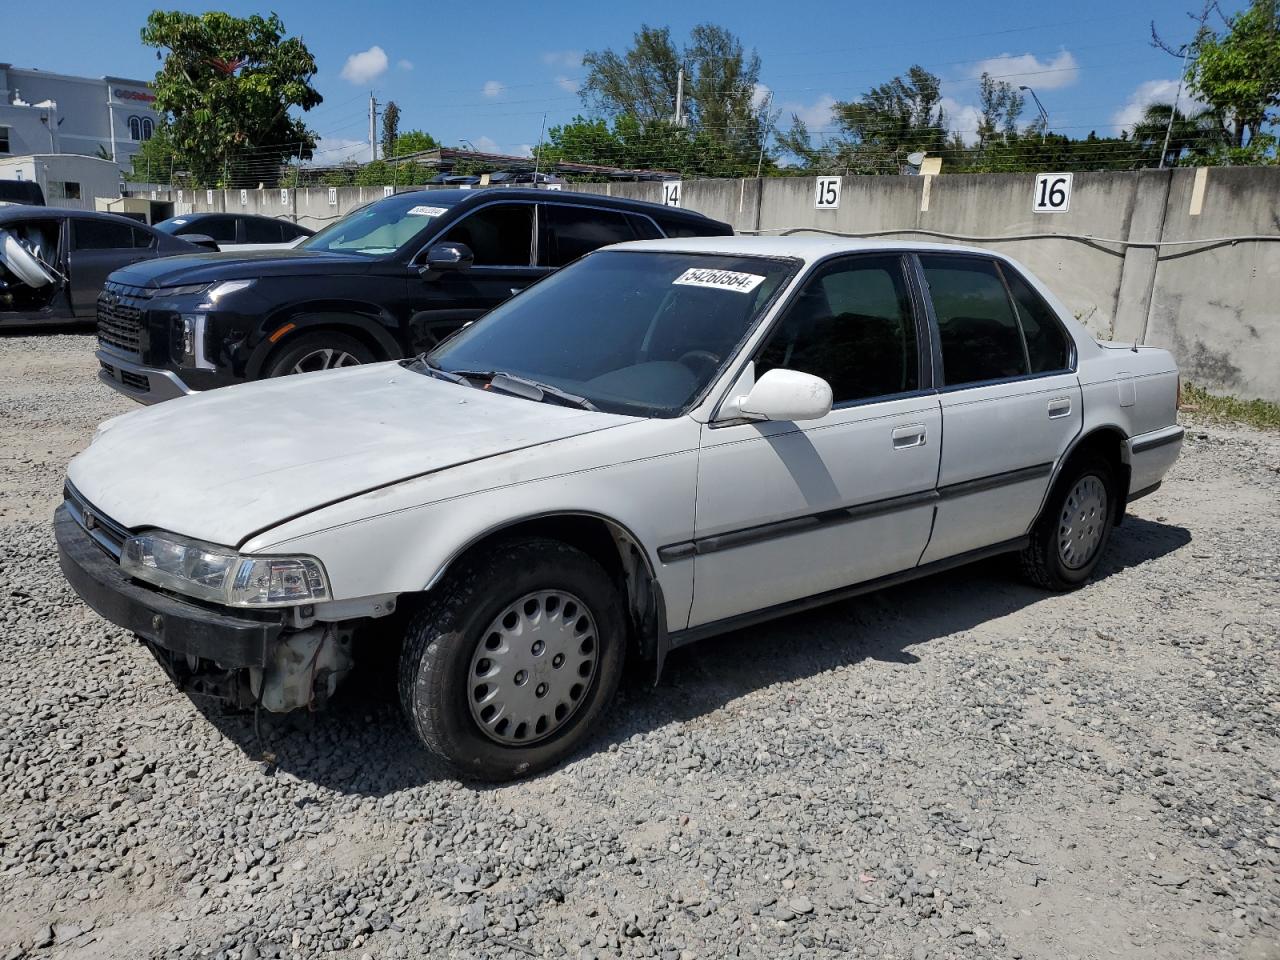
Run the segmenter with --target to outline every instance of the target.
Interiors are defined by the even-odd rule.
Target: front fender
[[[388,327],[390,321],[378,315],[376,311],[360,312],[349,308],[340,310],[300,307],[274,315],[262,325],[262,337],[252,349],[245,365],[246,375],[253,380],[260,377],[268,356],[279,346],[302,333],[320,328],[349,331],[363,339],[370,339],[379,347],[387,359],[399,359],[405,355],[402,345]]]

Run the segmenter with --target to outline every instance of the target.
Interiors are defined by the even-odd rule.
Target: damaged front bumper
[[[241,707],[259,705],[275,713],[322,705],[352,668],[351,631],[340,624],[320,624],[291,630],[284,611],[265,611],[248,615],[233,614],[178,598],[131,579],[63,504],[55,512],[54,527],[62,573],[79,596],[103,618],[134,633],[153,651],[173,680],[186,691],[215,697]]]

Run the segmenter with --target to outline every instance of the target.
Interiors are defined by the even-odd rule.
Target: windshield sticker
[[[447,208],[437,206],[419,205],[411,208],[407,211],[406,216],[438,217],[447,212]]]
[[[175,225],[182,225],[188,222],[186,219],[180,218],[176,218],[171,222]]]
[[[674,280],[673,284],[684,285],[746,293],[751,292],[765,279],[764,275],[708,268],[690,268]]]

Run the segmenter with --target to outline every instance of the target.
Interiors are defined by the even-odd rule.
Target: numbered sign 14
[[[1033,199],[1033,213],[1064,213],[1069,211],[1072,182],[1072,173],[1042,173],[1036,175]]]
[[[681,207],[682,185],[682,181],[676,180],[662,182],[663,194],[662,204],[668,206],[677,207]]]
[[[820,209],[839,209],[840,201],[842,178],[837,176],[831,177],[817,177],[816,185],[815,208]]]

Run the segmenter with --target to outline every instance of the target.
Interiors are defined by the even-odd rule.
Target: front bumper
[[[227,614],[185,601],[140,584],[123,573],[115,559],[107,554],[62,504],[54,514],[54,528],[62,573],[79,596],[105,620],[131,631],[156,646],[176,654],[209,659],[224,669],[268,666],[284,628],[280,613],[258,619]]]
[[[181,378],[171,371],[148,367],[100,348],[95,354],[100,363],[99,376],[100,381],[132,399],[145,404],[153,404],[198,392],[189,387]]]

